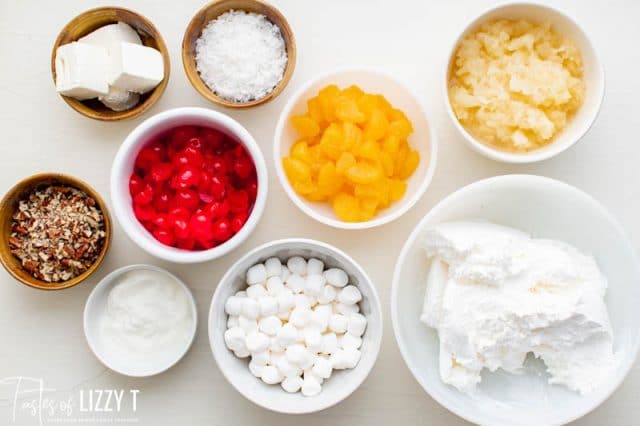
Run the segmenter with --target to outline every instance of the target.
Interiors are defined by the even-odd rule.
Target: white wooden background
[[[606,96],[598,121],[581,143],[553,160],[530,166],[508,166],[485,159],[467,150],[445,113],[440,78],[449,46],[467,20],[490,5],[492,1],[273,0],[288,19],[296,36],[299,55],[296,71],[287,89],[272,103],[247,111],[224,111],[240,121],[258,140],[270,168],[270,190],[266,212],[255,233],[236,251],[219,260],[194,266],[169,265],[152,258],[133,245],[116,224],[112,248],[104,265],[91,282],[60,292],[49,293],[33,290],[14,282],[4,270],[0,271],[0,424],[12,424],[14,388],[1,379],[18,376],[42,378],[46,387],[58,390],[45,395],[53,402],[74,400],[72,418],[88,416],[102,422],[134,417],[142,425],[182,424],[199,425],[322,425],[456,425],[465,423],[432,400],[409,374],[396,345],[389,318],[390,281],[397,254],[415,223],[439,200],[461,186],[489,176],[511,173],[538,174],[560,179],[591,193],[621,220],[636,248],[640,248],[640,158],[638,97],[640,93],[640,25],[640,3],[630,0],[601,1],[591,0],[552,1],[581,23],[594,42],[606,69]],[[120,143],[134,126],[155,113],[177,106],[211,106],[192,89],[183,72],[180,56],[181,38],[189,20],[205,1],[177,0],[0,0],[0,193],[22,178],[39,171],[63,171],[87,180],[107,198],[110,164]],[[247,250],[269,240],[295,236],[316,238],[339,246],[360,262],[374,280],[381,297],[386,324],[382,350],[371,376],[348,400],[324,412],[303,417],[290,417],[268,412],[245,400],[226,382],[214,362],[208,344],[206,321],[210,300],[219,278],[230,264]],[[440,142],[438,170],[429,190],[417,206],[396,222],[377,229],[352,234],[320,225],[293,207],[279,185],[272,167],[272,138],[277,116],[292,91],[317,73],[348,65],[372,66],[390,72],[408,84],[425,106]],[[168,89],[158,104],[142,117],[132,121],[107,124],[89,120],[72,111],[55,93],[50,74],[50,50],[59,31],[70,19],[89,8],[109,4],[133,8],[152,20],[164,36],[171,54],[172,68]],[[107,370],[95,358],[84,341],[82,315],[85,300],[97,280],[116,267],[141,261],[165,267],[187,281],[197,299],[200,325],[194,346],[181,363],[163,375],[147,379],[129,379]],[[602,406],[579,421],[580,425],[639,424],[640,369],[637,364],[619,390]],[[128,399],[120,413],[79,413],[80,390],[103,389],[140,389],[135,414]],[[19,398],[15,424],[39,424],[22,405],[38,395]],[[44,425],[65,416],[43,414]]]

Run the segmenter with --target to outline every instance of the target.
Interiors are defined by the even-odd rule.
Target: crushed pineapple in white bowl
[[[604,71],[591,42],[576,22],[558,10],[538,4],[517,2],[491,8],[469,23],[452,46],[444,78],[444,94],[447,110],[454,124],[470,147],[488,158],[509,163],[529,163],[548,159],[564,151],[580,140],[589,129],[597,117],[604,96]]]

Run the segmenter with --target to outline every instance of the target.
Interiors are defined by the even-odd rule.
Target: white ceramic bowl
[[[528,2],[514,2],[492,7],[466,25],[460,36],[456,39],[451,48],[443,77],[443,92],[447,111],[452,121],[470,147],[477,152],[493,160],[510,163],[530,163],[544,160],[557,155],[569,148],[584,136],[596,119],[602,103],[605,85],[604,70],[593,45],[583,30],[574,20],[564,13],[549,6]],[[540,23],[549,22],[558,33],[565,36],[576,44],[582,54],[584,69],[584,80],[586,87],[586,93],[583,105],[569,121],[567,127],[556,136],[553,142],[539,149],[525,153],[516,153],[506,152],[482,143],[464,129],[453,112],[449,98],[448,87],[449,73],[454,55],[460,41],[470,33],[486,22],[504,18],[517,19],[525,19]]]
[[[446,198],[431,210],[415,228],[402,250],[395,269],[392,287],[391,306],[393,329],[403,357],[409,368],[420,384],[434,399],[454,413],[474,423],[497,425],[522,425],[563,424],[583,416],[604,401],[619,386],[634,362],[640,342],[640,329],[637,325],[640,319],[640,265],[631,245],[617,221],[593,198],[572,186],[549,178],[525,175],[506,175],[483,180],[462,188]],[[599,389],[584,397],[559,385],[548,385],[544,374],[513,375],[505,373],[485,373],[480,388],[482,396],[470,397],[441,382],[439,371],[439,340],[436,332],[419,321],[428,269],[426,258],[421,246],[421,237],[425,229],[436,223],[475,218],[484,219],[523,230],[537,237],[563,240],[594,256],[609,281],[609,287],[605,299],[614,333],[614,350],[621,353],[621,362],[617,370]]]
[[[379,71],[364,69],[346,69],[335,71],[316,77],[298,89],[287,102],[281,113],[276,127],[274,139],[274,158],[276,173],[285,191],[294,204],[309,216],[324,224],[338,228],[349,229],[362,229],[375,227],[393,221],[401,216],[417,203],[428,187],[435,172],[437,155],[437,144],[433,130],[420,103],[409,89],[392,77]],[[408,186],[405,196],[386,209],[379,211],[373,220],[353,223],[338,220],[330,204],[325,202],[321,203],[308,201],[294,191],[285,174],[282,163],[282,157],[289,155],[290,148],[299,138],[290,121],[290,116],[305,113],[308,99],[316,96],[320,89],[330,84],[335,84],[342,89],[354,84],[367,93],[379,93],[385,96],[392,105],[405,113],[412,123],[415,132],[408,139],[411,146],[420,153],[420,162],[417,169],[407,182]]]
[[[365,272],[355,261],[342,251],[328,244],[308,239],[284,239],[267,243],[252,250],[236,262],[223,277],[217,287],[212,300],[209,315],[208,325],[210,345],[215,359],[222,373],[235,389],[248,399],[261,407],[278,412],[292,414],[301,414],[315,412],[333,406],[346,398],[359,387],[374,366],[380,348],[383,329],[381,308],[376,289]],[[325,380],[320,394],[313,397],[305,397],[300,392],[292,394],[287,393],[278,385],[267,385],[251,374],[248,368],[248,359],[238,359],[226,346],[224,340],[227,318],[224,308],[226,300],[238,291],[247,287],[245,283],[245,273],[248,268],[271,257],[277,257],[284,261],[293,256],[299,255],[306,258],[314,257],[323,261],[326,267],[338,267],[346,271],[349,276],[350,283],[356,285],[364,296],[360,303],[361,313],[366,317],[368,322],[361,349],[362,356],[355,369],[334,371],[329,379]]]
[[[208,261],[222,256],[233,250],[247,238],[260,220],[267,200],[268,184],[268,176],[266,164],[257,142],[245,128],[232,118],[224,114],[209,109],[192,107],[184,107],[164,111],[144,121],[130,133],[120,147],[113,161],[110,181],[113,210],[115,216],[127,235],[140,247],[150,254],[162,259],[178,263],[194,263]],[[142,225],[134,215],[128,184],[137,154],[153,137],[179,125],[195,125],[213,128],[233,137],[246,148],[252,159],[257,172],[258,188],[257,195],[252,212],[241,230],[225,243],[211,249],[199,251],[190,251],[167,246],[156,240]]]
[[[84,311],[84,332],[88,345],[97,358],[106,366],[117,373],[133,377],[148,377],[164,372],[177,363],[188,351],[195,337],[197,326],[197,311],[195,301],[189,288],[178,278],[164,269],[151,265],[136,264],[123,267],[108,274],[94,287],[87,300]],[[101,329],[101,322],[106,310],[109,293],[116,283],[116,279],[123,274],[133,270],[150,270],[164,274],[179,284],[187,296],[190,302],[193,322],[187,338],[183,347],[177,347],[173,350],[165,350],[156,352],[137,360],[130,357],[123,353],[119,352],[103,340]]]

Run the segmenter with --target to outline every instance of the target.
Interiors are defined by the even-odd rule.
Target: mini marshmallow
[[[276,296],[285,289],[284,283],[283,282],[280,278],[279,276],[271,276],[267,281],[266,286],[268,293],[272,296]]]
[[[348,305],[352,305],[357,303],[362,300],[362,296],[360,292],[356,286],[352,285],[348,285],[339,292],[337,296],[337,300],[341,303]]]
[[[237,316],[241,314],[242,308],[242,298],[235,296],[231,296],[226,300],[225,305],[225,311],[228,315],[233,316]]]
[[[255,284],[247,288],[247,295],[248,297],[253,299],[258,300],[268,295],[267,290],[263,285],[259,284]]]
[[[331,376],[332,370],[332,366],[330,361],[326,358],[320,357],[316,357],[315,361],[311,371],[317,376],[323,379],[327,379]]]
[[[303,307],[297,307],[292,310],[289,321],[292,325],[298,328],[302,328],[306,326],[309,321],[310,314],[311,312],[309,308]]]
[[[289,361],[286,357],[281,357],[278,361],[275,366],[281,373],[285,377],[294,377],[300,375],[301,369]]]
[[[321,385],[317,379],[313,376],[309,376],[304,379],[302,384],[301,391],[303,395],[309,397],[314,396],[319,394],[322,390]]]
[[[305,294],[317,297],[321,293],[326,282],[326,280],[323,276],[318,274],[312,275],[306,275],[304,289]]]
[[[334,332],[330,332],[322,335],[323,339],[321,352],[330,355],[336,352],[340,349],[337,336]]]
[[[325,304],[319,304],[313,308],[314,312],[320,317],[321,317],[323,322],[326,321],[328,326],[328,322],[330,318],[333,313],[333,309],[331,305]]]
[[[362,338],[353,335],[348,332],[338,338],[338,342],[340,347],[344,349],[352,348],[357,349],[362,345]]]
[[[266,365],[262,370],[261,379],[267,384],[276,384],[281,382],[284,378],[280,372],[276,367],[270,365]]]
[[[313,331],[314,332],[305,333],[305,344],[308,350],[314,353],[319,353],[322,349],[323,337],[319,332]]]
[[[317,305],[318,303],[317,297],[312,295],[306,295],[308,298],[310,307],[313,307]]]
[[[329,359],[330,365],[331,363],[332,368],[337,370],[346,369],[348,364],[347,356],[345,355],[345,351],[342,349],[340,349],[330,355]]]
[[[348,281],[348,277],[345,271],[337,268],[332,268],[324,271],[324,275],[328,283],[336,287],[342,288],[347,285]]]
[[[327,284],[323,288],[318,295],[318,303],[325,305],[334,301],[337,295],[337,292],[335,287]]]
[[[276,298],[278,307],[278,312],[287,312],[293,308],[295,304],[294,294],[290,289],[286,288],[278,294]]]
[[[280,276],[282,269],[282,265],[280,261],[277,257],[273,257],[268,259],[264,262],[266,274],[267,278],[268,277]]]
[[[262,372],[265,366],[265,364],[255,363],[253,359],[249,362],[248,366],[251,373],[256,377],[261,378]]]
[[[298,294],[302,292],[304,290],[305,282],[304,278],[302,276],[295,274],[291,274],[286,281],[286,286],[294,292],[292,293]]]
[[[363,335],[367,325],[367,319],[361,313],[355,313],[351,315],[350,314],[347,328],[347,332],[357,337],[361,337]]]
[[[252,353],[256,353],[266,351],[270,345],[270,341],[269,337],[265,334],[258,331],[254,331],[246,336],[246,345],[248,350]]]
[[[356,304],[349,305],[342,303],[335,303],[334,301],[333,307],[335,312],[344,315],[348,317],[352,314],[359,312],[359,306]]]
[[[274,353],[279,353],[284,352],[285,348],[279,344],[279,342],[276,337],[271,337],[270,340],[269,351],[273,352]]]
[[[304,345],[296,343],[287,347],[285,353],[286,359],[294,365],[303,369],[307,368],[313,364],[314,360],[314,356],[306,349]]]
[[[324,264],[321,260],[314,258],[310,258],[307,262],[307,275],[322,274],[324,269]]]
[[[281,269],[280,277],[283,282],[287,282],[291,274],[290,270],[285,266],[283,265]]]
[[[291,273],[303,276],[307,274],[307,261],[303,258],[299,256],[294,256],[289,258],[287,262],[287,266]]]
[[[277,316],[283,321],[288,321],[290,316],[290,310],[288,310],[286,311],[278,312]]]
[[[311,312],[309,321],[312,326],[316,330],[321,333],[325,331],[328,327],[329,321],[331,314],[326,312],[326,310],[322,309],[324,305],[318,305]]]
[[[239,358],[246,358],[250,356],[250,354],[249,350],[245,347],[241,348],[240,348],[233,351],[235,356]]]
[[[328,326],[330,330],[336,333],[344,333],[347,329],[348,323],[348,319],[345,315],[339,314],[332,314],[329,320],[329,324]]]
[[[310,309],[312,305],[312,302],[310,297],[304,294],[298,294],[294,295],[294,304],[295,308],[299,308]]]
[[[239,325],[239,318],[240,317],[231,315],[228,317],[227,324],[227,328],[229,328],[238,327]]]
[[[249,319],[243,316],[239,316],[241,317],[238,317],[238,324],[240,328],[244,331],[245,335],[251,334],[250,333],[258,330],[258,325],[256,320],[254,319]]]
[[[290,323],[286,323],[279,329],[276,335],[276,339],[281,346],[285,348],[294,343],[298,336],[298,330]]]
[[[343,351],[346,367],[346,368],[350,369],[355,368],[359,361],[361,357],[361,353],[362,352],[357,349],[353,348],[348,348]]]
[[[242,299],[242,308],[241,315],[249,319],[253,319],[254,320],[258,318],[260,310],[258,302],[254,299],[246,297]]]
[[[267,274],[266,269],[264,264],[256,264],[248,269],[246,273],[246,280],[247,284],[251,286],[256,284],[260,284],[264,282],[267,278]]]
[[[258,323],[258,329],[265,334],[269,336],[275,336],[282,327],[281,321],[278,317],[274,315],[270,315],[261,319]]]
[[[298,392],[301,388],[303,384],[303,379],[298,376],[293,376],[291,377],[286,377],[281,383],[282,388],[289,393],[294,393]]]
[[[251,356],[251,362],[253,362],[257,364],[264,365],[268,364],[270,361],[270,354],[268,350],[265,350],[265,351],[253,353]]]
[[[230,350],[234,351],[243,348],[245,345],[245,337],[246,339],[245,332],[239,327],[234,327],[226,330],[224,334],[224,340],[226,345]]]
[[[234,295],[237,297],[242,298],[246,298],[247,296],[247,294],[245,290],[241,290],[243,291],[239,291]]]
[[[303,375],[303,380],[310,377],[315,379],[321,386],[324,381],[324,379],[318,375],[313,372],[312,367],[311,367],[308,369],[304,370]]]
[[[276,297],[269,296],[265,296],[258,299],[258,303],[260,308],[260,315],[264,317],[273,315],[277,314],[279,310],[278,307],[278,301]],[[258,287],[257,285],[250,288]]]

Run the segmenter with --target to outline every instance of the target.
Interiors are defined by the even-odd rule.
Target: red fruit
[[[143,179],[135,173],[131,175],[129,182],[129,190],[131,195],[133,196],[137,194],[143,187],[144,186]]]
[[[243,227],[245,223],[249,216],[245,213],[240,213],[238,214],[237,214],[231,219],[230,224],[231,229],[234,234],[238,232]]]
[[[142,190],[141,190],[133,197],[134,204],[141,205],[146,205],[150,204],[153,200],[153,188],[149,184],[145,184]]]
[[[199,242],[205,242],[211,240],[213,236],[212,233],[212,222],[211,217],[206,214],[202,212],[192,216],[189,223],[190,230],[194,238]]]
[[[232,232],[231,227],[229,221],[225,218],[215,221],[212,228],[213,238],[217,241],[223,242],[228,240],[232,236]]]
[[[247,190],[249,198],[252,204],[254,202],[257,196],[257,182],[254,180],[247,185]]]
[[[230,206],[231,211],[235,213],[245,212],[249,206],[248,195],[246,191],[242,190],[237,190],[235,191],[230,191],[228,198]]]
[[[173,170],[173,165],[169,163],[156,163],[151,167],[150,176],[153,181],[157,183],[163,182],[167,180],[172,176]]]
[[[187,210],[192,211],[196,209],[199,203],[200,199],[198,193],[192,190],[187,189],[183,190],[179,190],[177,191],[172,204],[176,207],[182,207]]]
[[[171,185],[173,188],[180,189],[186,189],[190,187],[197,187],[200,181],[202,173],[198,169],[191,166],[185,166],[172,178]]]
[[[138,154],[135,161],[135,168],[142,171],[147,172],[154,164],[162,161],[161,155],[149,147],[144,147]]]
[[[175,244],[175,246],[181,249],[186,250],[193,250],[195,247],[196,242],[194,238],[192,237],[188,237],[186,238],[177,240]]]
[[[210,191],[211,195],[216,199],[220,200],[225,198],[226,192],[226,183],[223,177],[216,176],[211,177]]]
[[[158,141],[149,145],[148,147],[151,151],[155,153],[156,157],[160,159],[160,161],[164,161],[166,158],[167,153],[166,148],[163,142],[162,141]]]
[[[175,241],[174,235],[169,231],[165,229],[155,229],[152,234],[159,242],[168,246],[173,246],[173,245]]]
[[[181,219],[185,220],[190,217],[189,216],[189,211],[182,207],[178,207],[170,210],[168,214],[168,218],[171,223],[172,223],[176,220]]]
[[[174,129],[173,130],[170,137],[169,136],[170,144],[177,150],[182,150],[186,145],[190,139],[196,136],[197,132],[195,126],[181,126]]]
[[[134,209],[134,213],[137,219],[142,222],[148,222],[152,220],[156,215],[156,213],[152,206],[146,205],[134,204],[133,209]]]
[[[166,214],[158,213],[151,221],[151,223],[155,226],[160,229],[166,230],[171,229],[171,223],[170,223],[167,215]]]
[[[206,205],[203,211],[207,213],[212,219],[217,219],[225,217],[229,214],[230,208],[228,201],[224,200],[225,201],[214,201]]]
[[[187,149],[191,148],[193,150],[196,152],[200,152],[204,149],[203,143],[201,139],[197,137],[192,137],[189,141],[187,145]]]
[[[191,145],[191,143],[184,149],[183,153],[188,159],[189,164],[195,167],[201,167],[204,161],[204,157],[200,149],[198,149]]]
[[[176,169],[181,169],[184,167],[189,165],[189,158],[183,151],[176,153],[172,158],[172,163]]]
[[[219,149],[222,145],[224,139],[224,135],[220,132],[216,130],[208,128],[201,129],[201,136],[207,148],[215,150]]]
[[[175,235],[177,239],[182,240],[188,238],[190,235],[190,231],[188,223],[186,219],[176,218],[173,222],[173,230]]]
[[[163,189],[155,196],[153,204],[156,210],[160,212],[167,212],[170,207],[170,203],[172,196],[168,189]]]

